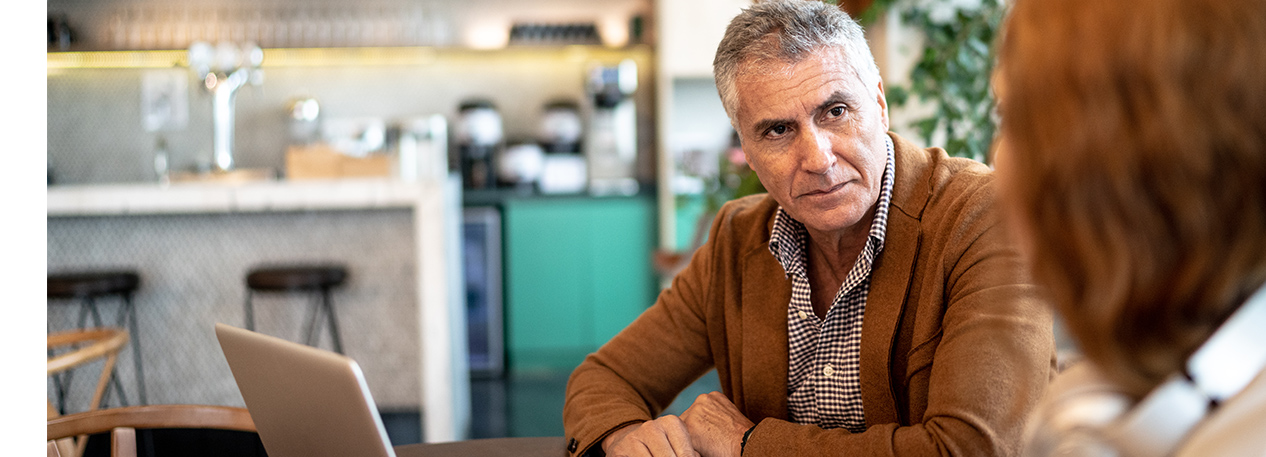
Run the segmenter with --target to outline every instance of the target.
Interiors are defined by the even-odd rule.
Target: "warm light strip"
[[[351,47],[347,48],[286,48],[265,50],[263,67],[305,67],[350,65],[371,66],[421,65],[433,62],[436,57],[436,49],[428,47]]]
[[[94,68],[168,68],[186,66],[186,60],[187,52],[183,50],[166,50],[164,51],[108,51],[86,52],[51,52],[47,54],[47,69]]]
[[[276,67],[357,66],[425,65],[433,63],[440,58],[485,58],[492,55],[500,57],[590,59],[618,59],[634,55],[649,59],[649,47],[643,46],[620,49],[578,45],[558,47],[512,47],[496,50],[479,50],[425,47],[358,47],[336,48],[277,48],[264,50],[263,68]],[[47,66],[48,70],[67,69],[116,68],[169,68],[186,66],[187,50],[159,50],[155,51],[121,51],[53,52],[47,53]]]

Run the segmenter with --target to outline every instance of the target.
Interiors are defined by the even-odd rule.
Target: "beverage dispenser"
[[[590,193],[597,195],[631,195],[637,193],[639,186],[635,176],[637,155],[637,121],[635,101],[631,98],[638,86],[638,73],[636,63],[631,60],[625,60],[615,66],[598,65],[591,68],[587,79],[586,92],[592,104],[587,134],[585,138],[584,151],[588,165]]]

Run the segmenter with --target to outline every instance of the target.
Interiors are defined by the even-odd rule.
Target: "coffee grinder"
[[[639,186],[635,176],[637,155],[637,122],[636,107],[632,95],[637,88],[638,80],[637,64],[632,60],[627,59],[615,66],[596,65],[590,69],[586,86],[587,94],[593,105],[584,143],[584,150],[588,167],[590,193],[596,195],[632,195],[637,193]]]

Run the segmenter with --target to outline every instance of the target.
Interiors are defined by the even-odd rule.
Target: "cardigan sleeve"
[[[1053,316],[1045,301],[1039,298],[1008,234],[993,214],[990,186],[980,186],[938,196],[924,215],[925,230],[909,295],[914,299],[905,304],[907,317],[912,311],[919,315],[902,321],[918,336],[903,353],[891,355],[893,365],[908,368],[888,375],[904,377],[891,380],[895,398],[903,398],[901,423],[868,423],[868,430],[854,434],[842,429],[824,429],[773,418],[763,419],[749,437],[744,457],[783,455],[912,456],[964,455],[969,456],[1017,455],[1026,417],[1039,399],[1054,372]],[[866,306],[895,306],[888,303],[870,303]]]
[[[586,359],[574,370],[568,382],[563,413],[564,430],[569,444],[570,456],[584,455],[592,449],[600,456],[600,442],[613,431],[625,425],[650,420],[662,412],[680,392],[714,366],[709,347],[704,306],[708,299],[709,284],[713,279],[714,243],[727,235],[719,233],[727,209],[723,208],[713,223],[708,240],[693,255],[687,267],[675,276],[670,286],[661,293],[656,302],[628,326]]]

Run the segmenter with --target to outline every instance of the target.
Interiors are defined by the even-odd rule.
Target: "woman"
[[[1266,322],[1266,292],[1259,292],[1266,280],[1266,1],[1124,0],[1016,0],[1002,39],[999,72],[996,77],[1002,126],[997,164],[1003,201],[1011,225],[1024,246],[1034,274],[1056,304],[1058,312],[1089,362],[1065,372],[1052,386],[1030,425],[1029,454],[1266,455]],[[1221,345],[1223,338],[1240,338],[1238,343]]]

